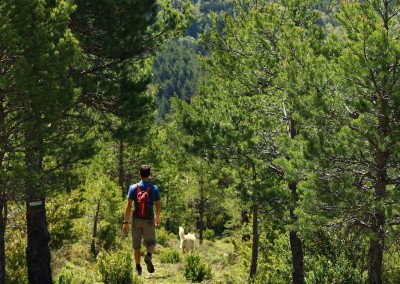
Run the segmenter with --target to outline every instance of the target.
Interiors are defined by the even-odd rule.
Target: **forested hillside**
[[[194,283],[400,283],[400,156],[400,15],[400,2],[396,0],[345,1],[308,0],[172,1],[160,0],[144,1],[62,0],[58,1],[8,0],[0,3],[0,283]],[[128,187],[140,180],[138,173],[141,164],[149,164],[152,170],[151,181],[161,189],[161,225],[156,228],[157,245],[153,255],[155,272],[136,275],[131,236],[122,231]],[[183,254],[180,249],[178,230],[180,226],[196,235],[195,252]]]

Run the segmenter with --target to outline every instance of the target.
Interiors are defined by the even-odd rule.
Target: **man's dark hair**
[[[148,165],[144,164],[142,166],[141,164],[140,171],[140,176],[143,178],[149,177],[151,172],[150,167]]]

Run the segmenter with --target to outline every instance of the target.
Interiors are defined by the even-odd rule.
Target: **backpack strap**
[[[146,191],[147,191],[148,195],[150,193],[150,189],[152,184],[150,182],[149,184]],[[139,183],[135,184],[137,185],[137,196],[140,191],[141,191]]]

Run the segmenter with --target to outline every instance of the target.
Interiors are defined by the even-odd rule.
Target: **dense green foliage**
[[[160,86],[157,95],[157,103],[158,117],[163,120],[166,120],[167,114],[171,112],[170,99],[175,96],[185,101],[190,101],[190,99],[196,92],[199,80],[202,72],[197,59],[197,55],[200,51],[200,47],[193,38],[185,37],[174,41],[170,41],[162,51],[158,53],[153,62],[153,83]]]
[[[226,13],[232,13],[234,6],[233,1],[222,0],[218,1],[209,1],[191,0],[193,7],[193,18],[187,30],[186,37],[182,37],[169,42],[163,51],[159,52],[154,60],[152,69],[153,75],[153,83],[159,86],[157,97],[157,118],[165,121],[171,110],[170,98],[175,96],[188,102],[196,93],[199,81],[202,75],[197,56],[200,52],[204,54],[204,50],[195,40],[205,31],[211,28],[211,20],[209,16],[213,13],[217,14]],[[182,1],[176,0],[172,5],[180,7]]]
[[[98,255],[98,260],[99,270],[102,276],[103,282],[106,284],[120,283],[123,284],[131,284],[133,279],[132,274],[132,254],[128,251],[121,252],[117,254],[110,255],[103,251]]]
[[[400,273],[399,264],[400,84],[399,1],[380,0],[362,1],[283,0],[275,1],[240,0],[236,1],[11,1],[0,2],[0,200],[0,282],[5,274],[7,283],[29,283],[25,248],[29,242],[29,214],[25,214],[25,203],[35,198],[46,198],[47,222],[50,235],[51,277],[58,283],[184,283],[188,282],[233,283],[398,283]],[[128,185],[138,181],[137,167],[147,162],[153,170],[152,181],[160,187],[162,200],[161,227],[157,228],[158,242],[154,255],[156,274],[135,276],[130,236],[120,231]],[[196,234],[196,252],[184,255],[179,249],[178,226]]]
[[[211,279],[212,276],[210,267],[207,267],[206,265],[199,255],[195,254],[191,254],[186,257],[184,267],[183,273],[186,279],[190,281],[195,283],[200,282],[207,279]]]
[[[234,1],[230,0],[215,0],[211,1],[197,0],[191,0],[191,3],[195,6],[193,13],[194,18],[189,26],[187,30],[187,35],[197,39],[199,35],[200,35],[205,31],[211,27],[211,22],[209,16],[212,13],[231,12],[234,8]]]

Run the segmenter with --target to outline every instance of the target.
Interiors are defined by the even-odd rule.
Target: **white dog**
[[[195,246],[195,242],[196,238],[194,234],[190,233],[189,233],[185,235],[183,227],[179,227],[180,246],[180,250],[181,249],[183,253],[193,251]]]

